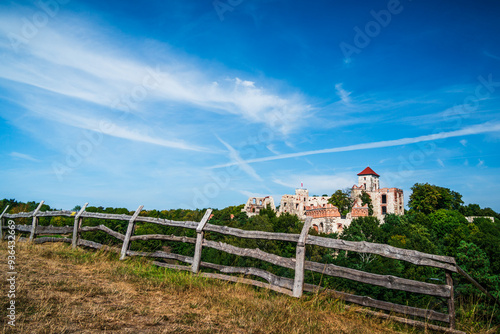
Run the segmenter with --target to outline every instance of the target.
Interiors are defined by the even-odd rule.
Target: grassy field
[[[311,295],[296,299],[266,290],[194,276],[186,272],[179,272],[154,266],[144,259],[130,259],[118,262],[118,256],[110,252],[98,252],[79,249],[73,250],[67,244],[52,244],[34,245],[22,242],[16,242],[16,270],[18,274],[16,292],[16,324],[15,329],[8,325],[6,315],[8,304],[6,279],[2,278],[1,308],[2,330],[6,333],[359,333],[424,333],[413,328],[364,316],[344,308],[343,302],[321,294]],[[4,277],[7,270],[7,243],[3,241],[0,245],[0,270]]]

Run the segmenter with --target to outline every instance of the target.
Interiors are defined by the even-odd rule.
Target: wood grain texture
[[[310,236],[308,239],[307,244],[342,250],[351,251],[362,253],[368,253],[380,255],[386,257],[406,261],[418,265],[430,266],[444,269],[456,272],[455,263],[456,265],[455,259],[452,257],[429,254],[413,250],[402,249],[388,245],[375,243],[347,241],[346,240],[326,238],[317,236]]]
[[[241,248],[224,243],[207,240],[205,239],[203,242],[203,246],[209,247],[235,255],[242,256],[246,256],[254,258],[268,262],[277,265],[288,268],[293,269],[295,268],[295,259],[282,257],[280,256],[264,252],[259,249],[255,249]]]
[[[130,240],[132,241],[139,240],[160,240],[171,241],[175,241],[194,244],[196,242],[196,238],[193,238],[185,236],[168,235],[156,234],[153,234],[149,235],[138,235],[132,236]]]
[[[454,293],[453,281],[452,277],[451,272],[447,271],[446,270],[445,276],[446,274],[446,284],[450,286],[451,287],[451,291],[450,296],[448,299],[448,311],[450,318],[450,327],[451,329],[455,329],[455,314]]]
[[[312,222],[312,218],[308,217],[304,223],[301,233],[298,240],[296,250],[295,273],[294,283],[293,290],[293,296],[297,298],[301,297],[303,292],[304,278],[304,273],[305,251],[305,244],[310,227]]]
[[[15,226],[15,230],[21,232],[31,232],[32,228],[31,225],[26,225],[16,224]],[[4,228],[5,230],[5,227]]]
[[[72,232],[74,227],[70,226],[61,226],[63,227],[58,226],[54,226],[48,225],[50,226],[37,226],[36,231],[36,235],[58,234],[67,234]]]
[[[127,255],[130,256],[140,256],[158,258],[172,259],[181,261],[187,263],[191,264],[193,262],[193,258],[191,257],[178,254],[165,252],[162,251],[150,252],[128,251],[127,250]]]
[[[200,273],[199,275],[204,277],[217,279],[229,281],[237,283],[242,283],[269,289],[277,292],[292,296],[292,291],[284,288],[267,283],[239,277],[225,275],[212,273]]]
[[[81,227],[83,219],[80,218],[83,213],[88,205],[88,202],[84,204],[84,205],[75,216],[73,229],[72,242],[72,248],[76,248],[77,246],[78,241],[79,237],[79,231]]]
[[[32,224],[32,228],[29,239],[31,242],[35,238],[37,225],[38,225],[38,221],[37,214],[38,212],[41,208],[44,202],[45,201],[41,201],[36,209],[34,210],[33,215]]]
[[[372,311],[367,309],[361,309],[353,308],[347,305],[344,307],[347,309],[351,309],[355,312],[359,313],[368,314],[380,318],[386,319],[408,325],[420,328],[433,330],[438,332],[454,334],[467,334],[461,331],[431,324],[405,318],[403,318],[383,313],[379,312]]]
[[[201,262],[199,266],[203,267],[217,270],[223,273],[234,274],[239,274],[256,276],[264,279],[270,283],[270,284],[282,287],[291,290],[293,289],[293,280],[289,278],[278,276],[264,270],[252,267],[237,267],[227,266],[205,262]]]
[[[465,277],[466,279],[474,285],[480,290],[484,293],[491,299],[497,303],[500,302],[493,296],[484,288],[475,280],[469,275],[460,267],[457,265],[456,267],[458,271],[458,273]]]
[[[205,226],[210,218],[212,211],[211,209],[207,209],[202,219],[196,229],[197,234],[194,254],[192,266],[192,272],[194,273],[198,273],[201,259],[202,246],[204,235],[203,230]]]
[[[140,216],[135,220],[138,222],[145,222],[152,223],[165,226],[176,227],[186,228],[195,230],[199,224],[198,222],[190,221],[176,221],[165,219],[149,217]]]
[[[124,241],[125,237],[124,235],[109,228],[103,225],[99,225],[97,226],[86,226],[79,229],[82,232],[98,231],[99,230],[104,232],[122,241]]]
[[[57,211],[50,211],[38,212],[37,215],[39,217],[47,217],[64,216],[71,217],[75,215],[75,213],[74,211],[64,210],[61,210]]]
[[[26,218],[33,217],[34,210],[30,212],[24,212],[12,214],[7,214],[7,212],[4,216],[7,218],[15,219],[16,218]]]
[[[38,238],[34,239],[35,244],[41,244],[49,242],[56,242],[71,243],[72,241],[72,239],[66,238],[46,237],[40,237],[42,238]]]
[[[307,261],[305,263],[305,269],[325,274],[331,276],[344,278],[359,282],[385,287],[385,288],[405,291],[430,295],[447,298],[450,296],[450,286],[446,285],[440,285],[416,281],[402,278],[390,275],[380,275],[349,268],[342,267],[331,264],[323,264]]]
[[[203,231],[211,232],[215,232],[220,233],[226,235],[230,235],[242,238],[251,239],[259,239],[272,240],[296,242],[298,241],[299,235],[297,234],[279,233],[258,231],[244,230],[233,228],[226,226],[207,224]]]
[[[431,310],[427,309],[422,309],[414,307],[377,300],[366,296],[360,296],[338,291],[323,288],[319,286],[305,283],[304,287],[304,291],[312,292],[323,291],[332,294],[333,297],[341,299],[351,303],[353,303],[364,306],[376,308],[392,312],[400,313],[404,315],[415,316],[427,319],[428,320],[435,320],[448,323],[449,321],[449,315]]]
[[[187,271],[191,271],[191,266],[179,265],[174,264],[170,264],[163,262],[153,261],[152,263],[157,266],[163,267],[171,269]]]
[[[79,239],[78,242],[78,246],[83,246],[100,250],[102,249],[103,250],[114,252],[119,254],[121,250],[120,249],[116,247],[112,247],[95,242],[83,239]]]
[[[3,227],[7,225],[5,225],[5,220],[4,215],[8,209],[9,207],[9,205],[7,205],[4,209],[2,213],[0,215],[0,241],[3,240]]]
[[[130,239],[134,231],[135,223],[135,221],[144,206],[140,205],[131,218],[130,218],[125,236],[123,240],[122,250],[121,251],[120,260],[124,260],[126,256],[126,253],[130,246]]]

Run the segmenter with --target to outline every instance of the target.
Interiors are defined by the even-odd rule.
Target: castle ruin
[[[358,174],[358,184],[351,187],[351,197],[353,201],[353,206],[350,212],[346,216],[342,216],[337,207],[329,203],[330,196],[309,196],[309,189],[301,188],[297,188],[294,195],[283,195],[277,213],[278,215],[288,213],[297,215],[299,219],[304,220],[308,217],[312,217],[312,227],[319,232],[326,233],[331,233],[340,232],[351,223],[352,219],[359,217],[365,217],[369,216],[369,209],[367,203],[363,206],[361,202],[360,196],[364,190],[371,198],[373,209],[373,216],[383,221],[385,215],[388,214],[404,215],[404,198],[402,189],[394,188],[380,188],[379,183],[380,176],[368,167]],[[249,217],[258,214],[261,208],[265,208],[269,205],[271,209],[276,210],[273,199],[270,195],[266,197],[250,197],[242,211],[246,212]]]

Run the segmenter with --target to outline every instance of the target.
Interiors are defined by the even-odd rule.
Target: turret
[[[369,167],[368,167],[358,174],[358,186],[363,188],[365,191],[370,192],[375,191],[379,189],[379,178],[380,176]]]

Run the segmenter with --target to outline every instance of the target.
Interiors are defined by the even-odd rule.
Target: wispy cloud
[[[238,151],[236,150],[230,145],[217,136],[217,139],[227,148],[229,153],[229,157],[233,162],[234,165],[238,165],[240,169],[253,178],[259,181],[262,181],[262,179],[251,166],[242,159]]]
[[[131,112],[137,112],[138,103],[113,103],[118,97],[127,102],[134,99],[134,95],[142,100],[152,100],[169,103],[175,103],[217,113],[236,115],[249,122],[264,124],[277,131],[287,134],[295,130],[302,121],[310,115],[311,108],[299,93],[282,94],[267,88],[265,82],[259,83],[231,75],[231,70],[215,72],[210,70],[185,56],[174,53],[158,42],[150,42],[163,52],[156,54],[153,47],[149,59],[162,59],[154,62],[139,59],[130,55],[130,51],[116,46],[113,35],[99,36],[98,29],[88,22],[72,17],[65,21],[63,17],[58,17],[58,21],[48,26],[19,50],[17,54],[6,52],[0,66],[0,77],[17,82],[41,88],[61,95],[117,109],[126,109]],[[7,36],[11,31],[10,23],[19,18],[17,13],[2,13],[0,17],[0,49],[7,51],[10,47]],[[138,43],[132,40],[131,44]]]
[[[482,52],[485,53],[483,54],[491,58],[496,60],[500,60],[500,57],[498,56],[496,56],[486,51]]]
[[[351,92],[346,91],[342,86],[344,84],[340,83],[339,83],[335,85],[335,86],[337,93],[341,100],[344,104],[349,105],[351,104],[351,97],[350,99]]]
[[[488,123],[490,122],[472,126],[459,130],[446,132],[442,132],[435,134],[421,136],[410,138],[406,138],[353,145],[327,149],[300,152],[247,160],[241,162],[246,164],[251,163],[263,162],[277,160],[301,157],[313,155],[363,150],[399,146],[404,145],[455,137],[465,136],[500,131],[500,123]],[[220,168],[239,164],[234,162],[233,163],[223,164],[210,167],[212,168]]]
[[[18,158],[35,162],[39,162],[41,161],[27,154],[25,154],[17,152],[11,152],[9,155],[13,157],[14,157]]]

